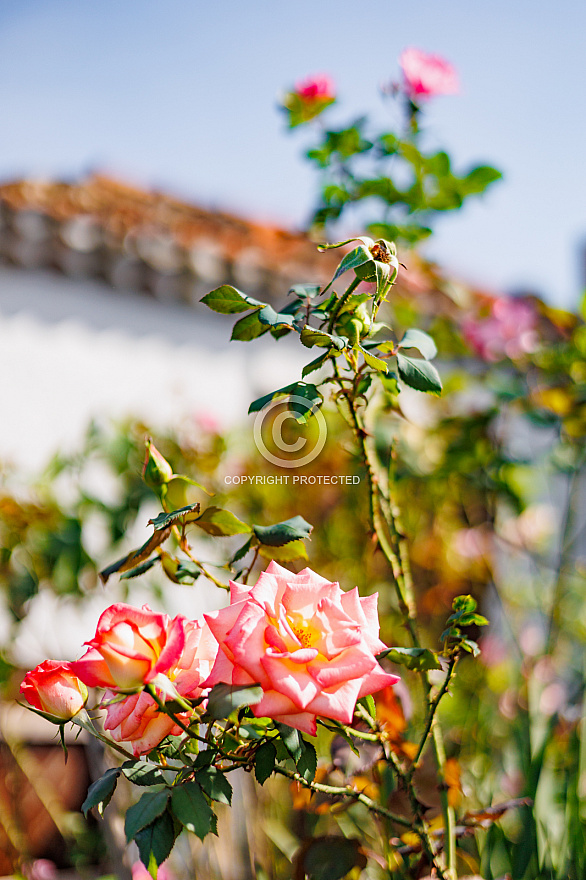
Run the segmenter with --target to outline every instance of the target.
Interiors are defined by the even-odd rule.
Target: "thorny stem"
[[[298,773],[279,766],[275,766],[275,772],[289,778],[304,787],[316,792],[319,792],[333,796],[350,798],[365,805],[370,811],[382,816],[404,827],[412,828],[412,824],[410,820],[393,813],[364,794],[351,786],[339,787],[314,782],[310,782]]]
[[[408,774],[411,779],[418,766],[424,750],[433,725],[437,709],[441,700],[446,693],[453,675],[458,658],[455,656],[450,659],[445,679],[440,689],[429,705],[425,728],[419,744],[418,750]]]
[[[414,647],[421,647],[417,629],[415,598],[408,559],[405,537],[400,521],[400,512],[391,487],[392,479],[389,479],[389,497],[385,497],[367,442],[368,435],[356,406],[353,393],[345,387],[337,365],[334,360],[334,375],[341,393],[347,403],[358,448],[366,469],[371,523],[380,548],[392,571],[399,607]],[[445,770],[446,758],[442,730],[435,720],[436,704],[432,715],[431,685],[427,671],[421,671],[421,677],[428,714],[431,718],[430,730],[432,730],[435,757],[441,779],[440,795],[445,828],[446,876],[456,877],[455,826],[455,811],[449,804],[445,784]],[[422,817],[416,796],[412,803],[416,816]],[[412,787],[401,771],[401,777],[406,782],[408,790]],[[424,737],[427,741],[428,731]]]
[[[412,810],[416,818],[415,828],[421,840],[423,848],[432,864],[436,866],[440,877],[444,876],[440,867],[436,864],[434,850],[430,835],[426,827],[417,795],[412,782],[414,766],[406,773],[393,751],[385,745],[384,734],[380,729],[376,721],[362,705],[358,704],[356,708],[356,714],[364,720],[372,730],[378,733],[377,739],[381,742],[386,760],[390,763],[404,786],[408,796]],[[427,732],[424,737],[427,738]]]

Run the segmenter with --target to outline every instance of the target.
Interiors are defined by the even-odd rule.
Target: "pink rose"
[[[402,53],[399,59],[404,79],[404,88],[409,98],[413,101],[424,99],[437,95],[456,94],[459,90],[458,76],[454,67],[447,61],[440,56],[426,53],[416,48],[407,48]]]
[[[81,659],[72,664],[74,671],[87,685],[116,688],[125,691],[136,690],[151,682],[160,673],[164,673],[178,662],[185,647],[185,632],[182,622],[186,619],[177,617],[172,620],[166,615],[155,613],[146,605],[140,609],[121,603],[111,606],[103,612],[98,622],[95,637],[87,643],[91,647]]]
[[[71,720],[84,706],[88,698],[88,692],[84,683],[74,674],[71,663],[47,660],[26,674],[19,691],[33,707],[63,721]]]
[[[146,753],[156,746],[169,734],[178,735],[182,730],[167,715],[161,712],[152,697],[145,690],[119,700],[115,691],[107,689],[101,705],[107,712],[104,727],[116,742],[130,742],[135,756]],[[201,684],[211,671],[219,646],[204,621],[191,621],[179,616],[174,622],[183,629],[184,646],[180,655],[173,665],[165,670],[165,674],[182,697],[197,699],[202,693]],[[182,713],[177,716],[186,724],[190,718],[190,713]]]
[[[334,85],[332,80],[328,75],[319,74],[307,78],[297,83],[295,87],[295,93],[304,100],[309,101],[313,101],[318,99],[327,100],[332,100],[335,98]]]
[[[351,723],[357,699],[397,682],[399,677],[386,673],[378,664],[375,655],[386,647],[378,638],[377,594],[360,599],[357,589],[347,592],[307,568],[295,575],[272,561],[253,588],[231,582],[231,605],[205,617],[220,647],[211,675],[204,683],[205,688],[221,682],[238,685],[259,682],[264,692],[262,700],[251,708],[256,717],[266,716],[311,734],[316,735],[316,716],[320,715],[347,723]]]
[[[532,305],[524,300],[507,297],[502,297],[492,300],[490,308],[491,314],[484,318],[468,316],[462,323],[464,336],[469,344],[483,360],[494,362],[501,360],[505,357],[516,359],[527,353],[535,351],[539,343],[537,331],[537,315]]]

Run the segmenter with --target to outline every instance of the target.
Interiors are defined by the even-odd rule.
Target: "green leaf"
[[[255,535],[262,544],[273,546],[281,546],[298,539],[304,540],[310,537],[313,527],[299,515],[274,525],[266,526],[253,525],[252,527]]]
[[[308,561],[307,550],[302,540],[296,540],[279,547],[261,544],[259,547],[259,555],[263,558],[269,560],[273,560],[280,563],[285,563],[300,559]]]
[[[103,815],[104,810],[110,801],[115,790],[120,772],[120,768],[109,768],[100,778],[90,785],[87,795],[82,805],[81,809],[86,817],[90,809],[97,806],[99,814]]]
[[[472,612],[476,610],[477,606],[477,601],[470,595],[459,595],[453,599],[452,608],[455,612],[461,611],[468,612]]]
[[[313,782],[314,780],[317,768],[317,756],[315,748],[313,745],[307,742],[301,736],[301,740],[303,744],[303,752],[297,764],[298,770],[301,775],[308,782]]]
[[[166,811],[151,823],[136,834],[135,840],[142,863],[146,866],[154,880],[157,878],[157,868],[167,859],[171,852],[176,838],[176,834],[173,820],[170,813]]]
[[[297,422],[301,424],[306,424],[316,411],[323,403],[323,396],[315,385],[309,383],[297,382],[288,404],[289,411],[293,413]]]
[[[129,579],[137,577],[142,575],[152,568],[159,561],[159,557],[155,557],[148,560],[137,567],[129,571],[125,572],[120,575],[120,579]]]
[[[195,834],[202,840],[213,828],[214,814],[204,795],[198,782],[192,781],[173,787],[171,794],[171,805],[173,813],[182,825],[189,831]]]
[[[319,284],[307,283],[300,283],[292,286],[288,291],[301,298],[316,298],[321,293],[321,287]]]
[[[240,708],[258,703],[264,694],[260,685],[230,685],[221,683],[214,686],[209,693],[208,702],[206,713],[211,719],[224,719]]]
[[[100,578],[105,585],[110,576],[117,572],[123,572],[135,568],[144,561],[149,558],[156,548],[162,544],[169,536],[171,532],[171,525],[163,529],[156,529],[154,533],[138,550],[132,551],[126,556],[112,564],[100,572]]]
[[[136,834],[152,822],[165,811],[169,795],[169,789],[155,792],[148,792],[143,795],[137,803],[130,807],[126,814],[124,826],[127,841],[129,842],[135,838]]]
[[[230,511],[211,506],[207,508],[203,513],[195,522],[196,525],[210,535],[223,537],[238,534],[251,533],[251,527],[240,520]]]
[[[311,373],[323,366],[328,360],[330,356],[330,352],[326,351],[325,353],[321,354],[314,360],[309,363],[302,368],[302,377],[304,378]]]
[[[425,359],[433,359],[437,354],[437,348],[434,341],[431,336],[424,332],[415,328],[412,328],[406,331],[398,347],[407,349],[412,348],[418,349]]]
[[[175,572],[175,581],[179,584],[193,584],[201,574],[201,571],[196,564],[189,560],[185,560],[180,563]]]
[[[312,880],[340,880],[354,868],[362,868],[366,866],[367,860],[361,849],[360,840],[330,835],[314,838],[302,851],[302,864],[304,873]]]
[[[269,331],[269,325],[261,322],[258,317],[258,312],[255,311],[236,322],[233,328],[231,336],[231,340],[236,341],[249,341],[259,337]]]
[[[373,374],[369,373],[366,373],[361,376],[359,381],[357,387],[356,391],[357,395],[366,395],[371,386],[373,378]]]
[[[266,304],[244,294],[235,288],[229,285],[222,285],[204,296],[200,301],[205,304],[211,309],[217,312],[225,314],[247,311],[254,307],[261,308]]]
[[[198,771],[195,776],[196,780],[207,795],[213,800],[229,805],[231,804],[232,796],[232,787],[225,774],[213,766],[210,765]]]
[[[351,269],[354,269],[368,262],[373,261],[373,257],[366,245],[361,244],[345,255],[339,265],[332,279],[332,283],[345,272]]]
[[[285,397],[292,393],[292,389],[296,386],[297,383],[293,383],[262,396],[251,403],[248,409],[248,414],[261,411],[261,410],[275,399],[279,397]]]
[[[348,341],[345,337],[331,334],[325,331],[307,326],[305,326],[300,333],[301,342],[308,348],[315,346],[329,348],[333,347],[339,350],[343,350],[346,346]]]
[[[301,734],[298,730],[281,723],[274,722],[275,726],[279,732],[282,741],[288,753],[295,763],[300,774],[308,781],[313,781],[317,766],[317,757],[315,749],[313,745],[305,741]]]
[[[200,509],[200,503],[197,502],[167,513],[163,512],[159,514],[153,519],[149,520],[153,527],[157,530],[163,529],[179,521],[183,524],[192,523],[197,519]]]
[[[399,389],[397,380],[397,376],[393,371],[385,376],[380,377],[384,389],[390,396],[395,396],[399,393]]]
[[[375,356],[364,348],[360,346],[361,351],[367,364],[371,367],[377,370],[386,374],[388,371],[388,367],[387,362]]]
[[[359,699],[358,703],[362,704],[372,718],[375,719],[376,717],[376,704],[373,696],[369,694]]]
[[[391,647],[377,655],[377,659],[380,660],[386,657],[396,664],[402,665],[411,670],[418,671],[423,671],[437,669],[442,669],[437,655],[429,649],[423,648],[413,648]]]
[[[473,640],[467,639],[463,639],[460,644],[462,648],[476,657],[481,653],[480,649],[477,643]]]
[[[268,305],[258,312],[258,319],[261,323],[273,327],[277,327],[281,325],[292,326],[294,320],[292,315],[285,313],[278,313],[269,305]]]
[[[274,724],[279,733],[281,739],[288,753],[296,765],[302,756],[304,749],[301,733],[297,729],[289,727],[288,725],[275,721]]]
[[[147,786],[159,784],[166,784],[166,780],[161,770],[148,763],[141,761],[127,761],[120,768],[125,777],[131,782],[136,785],[143,786]]]
[[[255,759],[254,770],[257,781],[262,785],[270,776],[273,773],[277,757],[277,752],[275,746],[270,742],[264,742],[258,749],[255,754]]]
[[[307,422],[313,413],[323,402],[323,396],[314,384],[299,381],[283,387],[273,392],[262,396],[251,403],[248,410],[249,414],[260,411],[275,399],[282,397],[294,397],[299,399],[290,402],[289,408],[291,412],[295,413],[296,420],[301,423]]]
[[[492,183],[502,178],[502,173],[493,167],[484,165],[473,168],[466,176],[463,180],[463,189],[467,195],[482,193]]]
[[[232,565],[244,558],[251,548],[255,539],[254,534],[245,544],[241,546],[231,558],[230,561],[230,565]]]
[[[404,383],[410,387],[423,392],[429,392],[440,395],[442,390],[442,385],[440,377],[435,367],[427,361],[422,359],[415,359],[399,354],[396,355],[398,372],[399,376]]]

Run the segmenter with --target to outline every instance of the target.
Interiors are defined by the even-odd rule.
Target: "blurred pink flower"
[[[262,700],[250,708],[256,717],[266,716],[312,735],[316,735],[316,715],[331,718],[347,724],[351,722],[357,699],[397,683],[398,677],[384,671],[375,656],[386,648],[378,636],[377,593],[361,599],[356,588],[348,592],[307,568],[296,575],[272,561],[252,588],[231,581],[231,605],[205,617],[220,646],[215,664],[203,687],[210,687],[221,682],[237,685],[259,682],[263,690]]]
[[[137,862],[132,865],[132,880],[152,880],[151,875],[147,868],[141,862]],[[157,880],[173,880],[173,875],[166,863],[159,866],[157,873]]]
[[[455,94],[459,92],[459,82],[455,68],[447,61],[438,55],[426,53],[419,49],[411,47],[404,50],[399,59],[399,63],[402,69],[404,80],[404,88],[409,98],[414,101],[425,99],[438,95]]]
[[[57,875],[57,869],[55,863],[49,860],[40,858],[42,859],[37,859],[32,862],[23,864],[22,869],[23,875],[29,880],[54,880]]]
[[[324,74],[316,74],[296,83],[295,88],[295,93],[301,98],[307,101],[313,101],[319,99],[325,99],[330,100],[335,98],[335,89],[333,81],[330,77]]]
[[[470,316],[464,319],[462,326],[465,339],[483,360],[495,362],[506,358],[515,359],[536,350],[539,340],[537,332],[537,315],[532,305],[526,301],[509,297],[501,297],[493,300],[490,314],[484,318]]]

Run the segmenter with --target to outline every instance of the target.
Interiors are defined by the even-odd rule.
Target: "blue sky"
[[[290,136],[277,109],[278,93],[307,74],[324,70],[336,80],[340,101],[337,119],[346,120],[365,111],[384,114],[377,86],[397,75],[397,58],[404,46],[413,45],[447,56],[459,70],[463,94],[432,102],[427,120],[430,143],[449,148],[460,167],[487,160],[503,170],[506,179],[485,198],[442,221],[429,252],[450,269],[492,290],[532,288],[559,305],[574,306],[580,291],[579,247],[586,239],[585,85],[586,5],[570,0],[495,0],[487,5],[463,0],[415,0],[364,5],[343,0],[297,1],[292,3],[179,0],[2,0],[0,7],[0,110],[2,118],[0,178],[22,175],[78,176],[92,169],[103,170],[145,186],[156,186],[201,202],[295,227],[303,224],[313,202],[316,180],[301,154],[310,141],[306,132]]]

